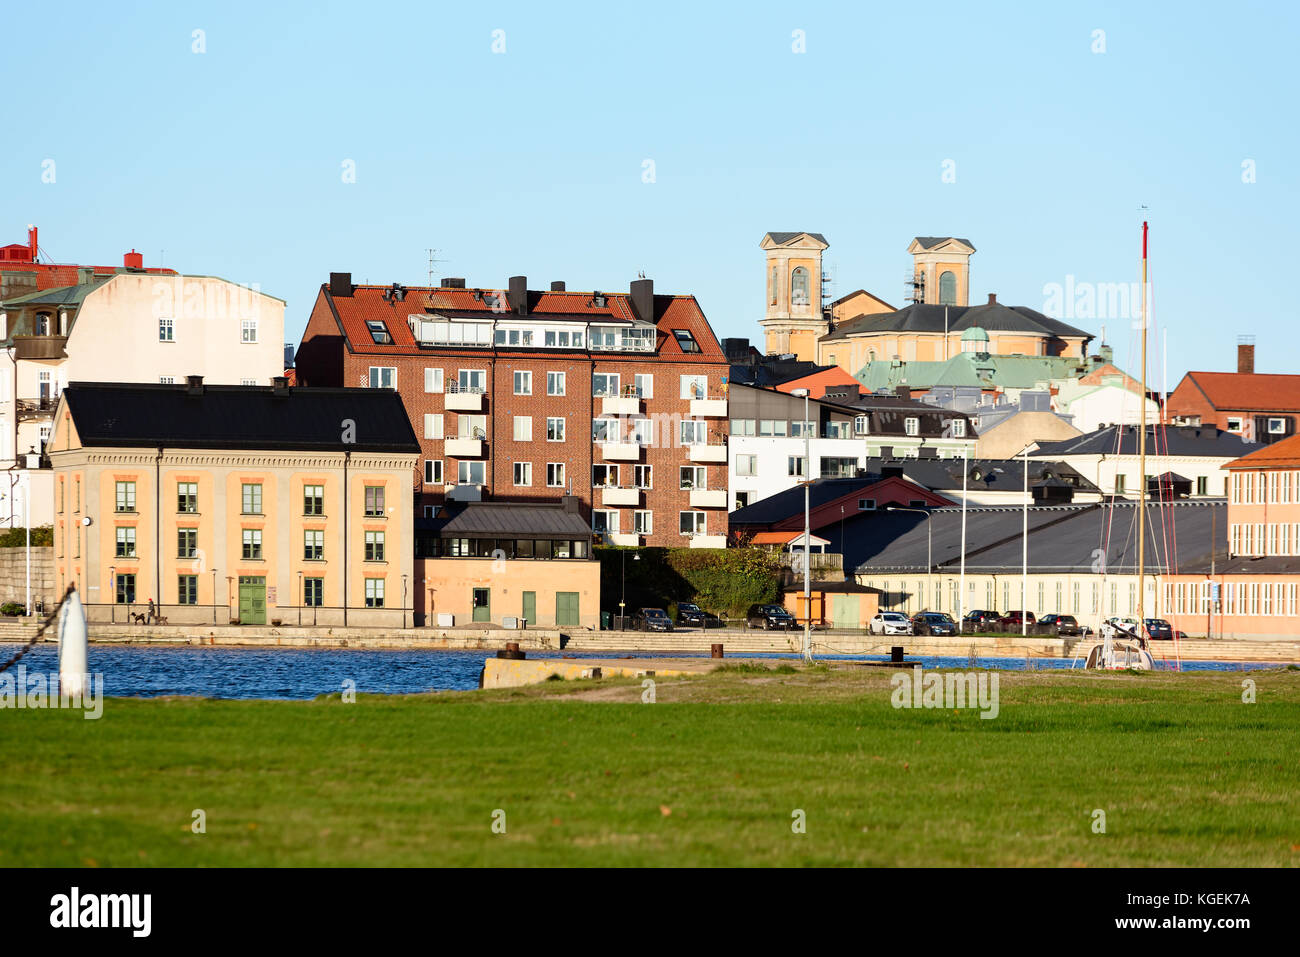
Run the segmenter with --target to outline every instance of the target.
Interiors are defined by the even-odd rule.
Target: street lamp
[[[407,574],[402,574],[402,611],[403,615],[402,628],[404,631],[406,627],[406,604],[405,606],[407,591]]]
[[[304,583],[302,569],[297,572],[299,580],[299,599],[300,597],[298,616],[298,624],[301,628],[302,622],[302,609],[305,599]]]
[[[110,586],[109,590],[110,608],[110,617],[111,623],[115,623],[115,608],[116,600],[115,577],[115,565],[110,565]]]
[[[625,611],[626,581],[626,549],[622,550],[622,579],[620,607],[620,630],[625,631],[626,620]],[[639,552],[635,552],[633,558],[634,561],[639,561],[640,557]]]
[[[217,624],[217,608],[216,599],[217,577],[218,568],[214,568],[212,571],[213,581],[213,598],[212,605],[213,623]]]
[[[932,511],[925,509],[911,508],[892,505],[884,507],[886,511],[902,511],[919,513],[926,516],[927,540],[927,590],[932,597],[933,593],[932,531],[931,524]],[[919,611],[923,610],[926,603],[923,597]]]
[[[803,430],[805,439],[804,474],[805,504],[805,519],[803,547],[804,577],[805,625],[802,650],[802,658],[808,662],[813,661],[811,637],[810,548],[811,537],[810,528],[810,495],[811,473],[810,434],[809,406],[810,390],[806,388],[792,390],[791,395],[804,398]]]

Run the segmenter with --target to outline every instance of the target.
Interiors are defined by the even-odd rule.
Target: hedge
[[[9,528],[0,533],[0,547],[25,547],[27,531],[25,527]],[[33,526],[31,530],[31,543],[33,547],[42,546],[53,546],[52,526]]]
[[[743,615],[752,604],[777,601],[779,594],[779,555],[757,548],[698,549],[682,548],[627,548],[599,546],[593,550],[601,564],[601,592],[603,609],[617,614],[624,591],[623,570],[626,566],[626,606],[628,615],[643,607],[664,607],[674,618],[677,602],[695,602],[703,609],[723,617]]]

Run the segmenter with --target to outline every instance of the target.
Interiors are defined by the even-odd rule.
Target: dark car
[[[760,628],[768,630],[791,630],[798,627],[798,623],[794,616],[782,606],[770,604],[758,604],[751,606],[747,615],[747,625],[751,628]]]
[[[1021,631],[1022,623],[1030,627],[1034,626],[1036,621],[1034,612],[1010,611],[998,620],[998,628],[1004,631]]]
[[[1050,628],[1058,635],[1078,636],[1085,633],[1073,615],[1049,614],[1039,619],[1039,624]]]
[[[682,602],[677,604],[677,625],[704,627],[705,614],[699,606],[693,603]]]
[[[991,627],[996,626],[1001,617],[999,612],[991,610],[974,610],[963,616],[963,629],[970,631],[979,631]]]
[[[636,630],[673,632],[673,624],[666,612],[660,608],[642,608],[634,616],[633,626]]]
[[[1171,624],[1167,621],[1163,619],[1153,618],[1144,619],[1145,630],[1148,638],[1152,640],[1173,640],[1174,636],[1173,630]]]
[[[953,636],[959,632],[956,623],[948,614],[928,612],[923,611],[916,614],[911,619],[913,635]]]

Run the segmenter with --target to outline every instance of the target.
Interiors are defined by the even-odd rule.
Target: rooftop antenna
[[[426,248],[428,259],[428,270],[427,274],[428,280],[428,286],[433,287],[434,281],[435,263],[444,263],[449,261],[436,258],[436,253],[441,251],[433,248]]]

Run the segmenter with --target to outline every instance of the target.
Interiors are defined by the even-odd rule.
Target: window
[[[368,517],[382,517],[386,514],[385,503],[385,486],[368,486],[364,487],[364,514]]]
[[[615,465],[593,465],[593,487],[602,487],[606,486],[617,487],[619,484],[619,466]]]
[[[706,422],[694,420],[681,420],[680,425],[680,445],[685,446],[706,444]]]
[[[425,484],[443,484],[443,463],[441,459],[437,460],[425,460],[424,465],[424,480]]]
[[[691,331],[683,329],[673,329],[673,336],[683,353],[698,353],[702,352]]]
[[[758,436],[787,436],[789,423],[784,420],[760,420],[758,424]]]
[[[777,303],[779,286],[779,271],[777,266],[773,265],[771,269],[770,284],[770,303],[773,304]]]
[[[593,442],[599,443],[618,442],[620,435],[619,424],[617,419],[598,418],[593,421]]]
[[[243,319],[241,322],[241,343],[258,343],[258,321],[255,319]]]
[[[385,579],[377,579],[367,578],[365,581],[365,607],[383,607],[384,603]]]
[[[396,367],[369,367],[369,388],[380,388],[395,389]]]
[[[956,277],[952,271],[945,271],[940,275],[939,282],[939,304],[953,306],[957,305]]]
[[[804,457],[800,456],[789,456],[787,460],[787,475],[793,477],[805,477],[806,473],[806,463]]]
[[[857,508],[864,511],[875,510],[876,506],[876,499],[858,499]]]
[[[444,414],[440,413],[427,413],[423,415],[424,437],[427,440],[442,440],[445,436]]]
[[[197,483],[187,482],[177,482],[177,511],[181,513],[197,513]]]
[[[304,561],[323,561],[324,535],[324,530],[308,530],[304,531]]]
[[[744,454],[742,455],[737,455],[735,461],[735,474],[739,476],[757,476],[757,455],[753,454]]]
[[[115,556],[119,558],[128,557],[136,557],[136,529],[132,527],[117,527],[116,532],[116,543]]]
[[[756,422],[752,419],[733,419],[730,423],[730,434],[737,436],[752,436],[756,434]]]
[[[653,398],[653,374],[636,374],[633,376],[634,382],[635,395],[640,398],[645,399],[649,399]]]
[[[115,585],[115,601],[119,604],[133,604],[136,599],[136,577],[134,573],[117,574]]]
[[[619,527],[619,513],[614,510],[592,510],[592,523],[593,531],[600,534],[613,533],[618,533]]]
[[[789,423],[790,435],[794,437],[804,437],[806,432],[810,438],[816,438],[818,433],[815,423],[802,421],[794,421]],[[844,438],[849,437],[847,433],[850,426],[848,422],[831,422],[826,423],[826,438]],[[773,424],[783,430],[780,434],[784,434],[784,428],[787,422],[781,421]]]
[[[518,487],[530,487],[532,483],[531,476],[531,462],[515,462],[513,465],[513,471],[514,485]]]
[[[524,442],[532,442],[532,420],[531,416],[513,416],[513,437],[515,441]]]
[[[385,560],[385,531],[364,531],[364,560],[370,562],[381,562]]]
[[[851,478],[855,476],[858,462],[856,458],[848,457],[821,457],[819,464],[819,474],[821,478]]]
[[[485,463],[481,461],[459,461],[458,466],[458,484],[469,484],[480,485],[485,484]]]
[[[177,532],[177,557],[191,559],[197,557],[197,528],[180,528]]]
[[[136,508],[135,481],[120,481],[115,483],[116,499],[115,511],[120,512],[134,512]]]
[[[684,466],[679,469],[680,479],[679,488],[683,490],[702,489],[707,488],[707,469],[702,466]]]
[[[470,438],[482,440],[486,439],[486,432],[487,416],[463,414],[458,416],[458,437],[463,438]]]
[[[633,465],[633,481],[635,486],[639,489],[648,489],[652,488],[652,471],[653,467],[650,465]]]
[[[1204,476],[1199,476],[1196,480],[1196,494],[1201,496],[1208,495],[1208,477]]]
[[[366,326],[373,340],[377,344],[392,344],[393,340],[382,320],[366,320]]]
[[[805,267],[795,267],[791,274],[791,305],[808,305],[810,300],[809,295],[809,273]]]
[[[262,556],[262,531],[258,529],[243,529],[242,534],[242,558],[246,560],[261,560]]]
[[[636,510],[633,514],[633,532],[639,535],[649,535],[653,534],[652,512],[647,510]]]
[[[243,483],[241,487],[242,509],[242,514],[262,514],[262,498],[263,486],[258,483]]]
[[[680,399],[702,399],[707,397],[707,377],[703,375],[681,375],[680,380]]]
[[[566,373],[562,372],[547,372],[547,395],[552,396],[564,396],[566,393]]]
[[[1278,435],[1285,434],[1286,420],[1280,417],[1269,417],[1267,425],[1268,434]]]
[[[175,377],[169,375],[159,376],[159,384],[175,384]]]
[[[562,417],[547,417],[547,442],[563,442],[565,439],[565,419]]]
[[[865,435],[869,434],[869,416],[865,415],[860,415],[855,417],[854,424],[854,432],[858,435]]]
[[[309,607],[320,607],[323,603],[323,578],[317,577],[303,578],[303,604]]]
[[[735,503],[733,511],[746,507],[750,504],[751,492],[747,491],[738,491],[735,496]]]
[[[427,393],[442,393],[444,390],[444,370],[441,368],[430,368],[426,367],[424,370],[424,391]]]
[[[962,419],[951,419],[949,422],[949,436],[955,438],[964,438],[966,435],[966,420]]]
[[[911,436],[915,436],[919,435],[919,417],[906,417],[904,421],[906,435]]]
[[[594,373],[592,379],[592,396],[597,397],[617,397],[620,393],[620,378],[619,374]]]
[[[486,371],[479,369],[461,369],[458,373],[457,387],[459,392],[481,394],[485,392],[486,386]]]
[[[531,371],[515,371],[513,374],[514,395],[532,395],[532,375]]]
[[[1236,432],[1240,432],[1242,429],[1242,419],[1239,417],[1230,417],[1227,418],[1227,431]]]
[[[197,575],[178,575],[178,604],[185,605],[193,605],[197,604]]]
[[[681,511],[679,515],[679,530],[681,535],[690,536],[704,534],[706,527],[706,513],[693,511]]]
[[[256,379],[252,378],[241,378],[241,386],[256,386],[258,383]]]
[[[174,320],[171,318],[159,318],[159,342],[174,342]]]
[[[547,487],[564,487],[565,481],[565,467],[564,463],[547,463]]]

